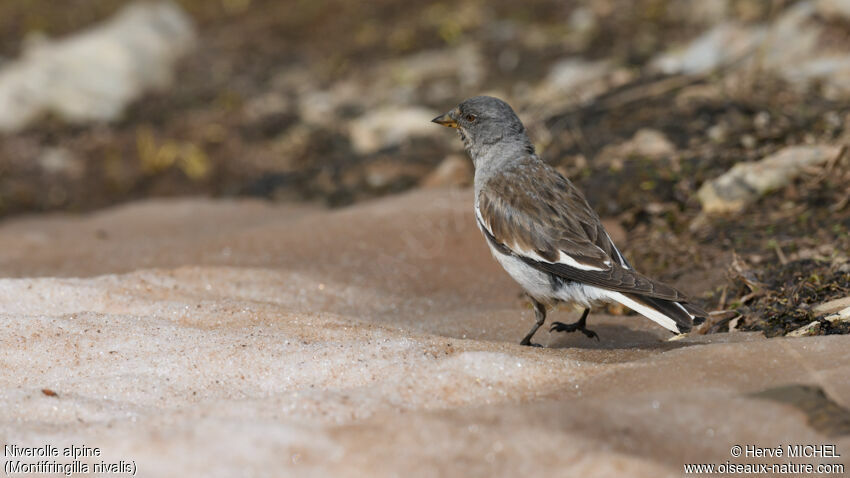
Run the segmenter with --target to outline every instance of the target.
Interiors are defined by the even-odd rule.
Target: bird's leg
[[[553,322],[553,323],[550,329],[550,333],[554,331],[561,332],[569,332],[580,331],[589,338],[595,338],[599,341],[599,337],[597,333],[586,328],[586,319],[591,309],[586,308],[578,322],[567,324],[560,322]]]
[[[535,310],[536,323],[525,336],[520,343],[521,345],[541,347],[540,344],[531,343],[531,339],[538,329],[538,328],[542,326],[545,321],[546,315],[545,305],[529,296],[530,300],[531,300]]]

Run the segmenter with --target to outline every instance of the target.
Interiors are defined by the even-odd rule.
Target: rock
[[[72,179],[78,179],[82,177],[85,172],[85,164],[80,160],[70,151],[64,148],[58,147],[52,147],[45,149],[37,159],[37,162],[45,173],[53,175],[62,175]]]
[[[820,330],[820,324],[817,320],[810,323],[792,331],[786,334],[787,337],[801,337],[812,336],[817,335]]]
[[[343,131],[348,128],[347,119],[360,113],[395,108],[415,111],[423,104],[447,104],[456,102],[464,97],[482,93],[480,87],[486,76],[487,69],[479,45],[468,43],[454,48],[429,50],[380,62],[357,69],[347,76],[335,79],[330,85],[314,85],[316,73],[308,67],[292,67],[275,75],[270,85],[276,90],[294,93],[294,108],[302,120],[313,125]],[[357,138],[362,151],[373,151],[384,146],[373,135],[367,134],[368,138]],[[508,67],[511,60],[508,53],[504,58]],[[393,138],[386,144],[397,144]],[[404,114],[397,111],[392,114]]]
[[[266,92],[246,101],[243,107],[243,111],[247,119],[251,121],[257,121],[269,117],[282,114],[288,112],[290,107],[289,100],[283,95],[278,92],[273,91],[271,92]]]
[[[349,128],[349,133],[353,148],[358,154],[370,154],[386,148],[399,145],[413,137],[421,137],[430,136],[443,132],[440,128],[430,121],[438,115],[437,112],[418,107],[400,107],[384,107],[369,112],[351,121]]]
[[[842,12],[848,1],[820,2],[817,8],[810,2],[799,2],[785,9],[773,24],[748,26],[733,22],[719,24],[680,49],[661,54],[651,62],[652,69],[669,74],[703,74],[722,67],[755,72],[769,71],[800,87],[807,86],[816,80],[823,83],[827,95],[832,97],[850,94],[850,50],[820,42],[824,32],[824,25],[816,21],[818,11]]]
[[[825,162],[839,154],[841,147],[828,145],[815,145],[811,146],[794,146],[785,148],[757,162],[738,163],[721,176],[702,185],[697,194],[705,213],[723,213],[739,211],[749,204],[768,192],[785,186],[809,167],[816,166]]]
[[[423,180],[420,184],[422,188],[457,188],[466,187],[472,184],[474,171],[470,160],[464,156],[458,155],[450,155],[443,160],[438,167],[427,176]]]
[[[710,24],[715,24],[729,17],[731,8],[730,0],[717,0],[705,2],[693,2],[689,0],[685,0],[674,3],[673,7],[678,6],[682,10],[681,18],[694,22],[704,22]]]
[[[624,148],[628,148],[632,155],[648,157],[663,157],[674,153],[676,149],[674,145],[668,140],[664,134],[657,130],[644,128],[637,131],[631,140],[624,144]]]
[[[580,35],[588,35],[594,31],[598,26],[598,20],[592,8],[585,6],[578,6],[570,14],[567,22],[571,32],[572,33]]]
[[[787,8],[770,27],[762,47],[757,56],[757,61],[761,61],[765,67],[773,69],[782,75],[784,70],[821,53],[818,49],[818,38],[821,34],[823,29],[820,25],[812,21],[816,12],[813,5],[808,2],[799,2]]]
[[[519,64],[520,60],[520,55],[518,51],[510,48],[507,48],[500,52],[497,58],[497,65],[502,72],[513,72]]]
[[[454,77],[461,88],[466,89],[479,85],[485,78],[486,70],[484,58],[476,44],[465,44],[458,47],[420,52],[398,60],[391,61],[379,68],[380,73],[391,79],[397,84],[407,84],[417,86],[425,82],[442,77]]]
[[[719,24],[694,40],[689,45],[678,51],[664,53],[652,61],[651,66],[656,69],[668,74],[699,74],[708,72],[748,55],[752,53],[765,37],[765,29],[758,27],[748,27],[732,22]]]
[[[424,51],[400,58],[377,63],[344,79],[335,81],[331,88],[328,100],[333,108],[352,105],[364,110],[374,109],[389,104],[397,105],[444,104],[458,101],[460,96],[472,96],[481,91],[481,85],[486,77],[487,69],[479,45],[468,43],[457,47]]]
[[[826,18],[833,19],[837,19],[850,20],[850,1],[846,0],[817,0],[815,3],[815,7],[818,13]]]
[[[311,125],[335,129],[340,127],[340,120],[344,117],[342,111],[361,111],[376,107],[380,101],[375,98],[375,94],[371,92],[369,88],[351,79],[340,79],[327,89],[323,90],[315,90],[310,84],[298,86],[296,96],[297,110],[303,121]],[[275,79],[277,84],[285,84],[294,79],[304,77],[307,82],[310,75],[304,76],[304,71],[296,71],[291,75],[281,76]]]
[[[838,312],[834,314],[826,316],[825,319],[833,323],[850,321],[850,297],[828,302],[820,305],[813,310],[814,315],[819,315],[831,312]],[[785,335],[791,337],[799,337],[817,335],[820,331],[821,324],[817,321],[814,321]],[[828,310],[828,312],[823,311]]]
[[[836,439],[850,435],[850,411],[841,402],[834,399],[834,387],[825,380],[814,380],[818,385],[788,384],[748,394],[751,397],[770,401],[795,408],[795,413],[802,413],[808,417],[808,425],[824,436]],[[788,449],[790,457],[792,452]]]
[[[593,9],[588,6],[577,6],[570,14],[567,21],[568,30],[567,43],[579,50],[585,49],[592,40],[599,27],[599,21]]]
[[[845,322],[850,321],[850,305],[836,313],[825,318],[831,322]]]
[[[148,90],[165,88],[171,83],[175,64],[192,46],[195,36],[191,21],[175,3],[142,3],[130,5],[105,22],[68,38],[55,41],[42,41],[26,50],[21,58],[8,64],[0,72],[0,131],[12,132],[23,128],[43,113],[52,112],[71,122],[112,121],[119,119],[125,107]]]
[[[589,100],[593,97],[608,89],[609,85],[603,80],[614,71],[611,63],[607,61],[589,61],[575,57],[571,57],[559,61],[554,64],[545,78],[532,92],[530,101],[548,110],[560,108],[567,104]]]
[[[298,109],[300,117],[305,123],[312,125],[328,125],[336,121],[335,111],[340,105],[340,103],[332,92],[328,91],[310,91],[298,96]]]
[[[812,313],[817,316],[818,315],[829,314],[837,312],[850,306],[850,296],[842,298],[833,300],[816,305],[812,310]]]
[[[404,162],[392,159],[382,159],[370,162],[364,167],[362,171],[353,171],[351,175],[346,177],[350,183],[354,181],[354,177],[358,181],[360,188],[365,187],[372,190],[379,191],[383,191],[398,185],[415,183],[419,178],[425,175],[427,170],[423,164],[416,162]]]
[[[549,73],[544,81],[544,88],[549,88],[555,90],[559,90],[567,94],[575,94],[575,90],[583,86],[593,82],[601,78],[610,72],[611,66],[609,62],[605,61],[595,61],[591,62],[578,58],[567,58],[556,63],[552,66]]]
[[[639,157],[655,159],[671,155],[677,151],[675,147],[666,137],[662,132],[652,129],[644,128],[637,131],[632,138],[622,143],[614,145],[606,146],[599,154],[598,160],[603,161],[612,161],[625,158],[634,157]]]
[[[784,71],[783,76],[793,84],[808,84],[814,81],[819,81],[822,85],[823,95],[827,98],[837,98],[850,96],[850,55],[829,55],[814,58],[791,65]]]
[[[753,135],[749,134],[743,134],[740,138],[741,145],[750,150],[755,148],[758,144],[757,140]]]
[[[707,135],[710,140],[716,143],[721,143],[725,142],[728,137],[728,131],[729,129],[725,122],[721,122],[710,127],[707,131]]]

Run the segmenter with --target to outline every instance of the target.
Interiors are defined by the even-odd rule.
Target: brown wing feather
[[[580,192],[569,181],[548,165],[532,156],[489,180],[478,196],[478,210],[489,239],[505,247],[518,257],[539,270],[564,278],[620,292],[637,293],[660,299],[680,301],[687,300],[683,294],[668,285],[655,281],[626,267],[628,263],[621,259],[597,215],[590,207]],[[558,261],[562,251],[580,264],[601,270],[585,270]]]
[[[499,176],[491,178],[479,194],[478,203],[479,210],[492,234],[518,250],[533,252],[548,261],[557,262],[561,250],[567,252],[580,263],[597,268],[607,268],[611,258],[604,248],[597,246],[596,240],[600,239],[597,229],[601,224],[578,191],[568,180],[539,160],[529,158],[529,161],[520,163],[514,168],[502,172]],[[601,239],[608,239],[603,233]]]

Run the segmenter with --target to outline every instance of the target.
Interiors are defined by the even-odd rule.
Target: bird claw
[[[571,332],[576,331],[578,327],[574,324],[568,324],[561,322],[553,322],[548,332]]]
[[[544,347],[541,344],[529,342],[531,340],[527,341],[520,342],[520,345],[525,346],[536,347],[540,348]]]
[[[594,338],[598,341],[600,340],[598,334],[594,331],[588,329],[582,324],[576,323],[572,323],[568,324],[561,322],[554,322],[550,328],[549,332],[572,332],[579,331],[589,338]]]

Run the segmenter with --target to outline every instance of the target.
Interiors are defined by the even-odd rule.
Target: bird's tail
[[[690,303],[673,301],[650,297],[644,295],[628,293],[611,292],[611,298],[652,320],[671,331],[677,333],[685,333],[690,331],[693,325],[698,325],[704,322],[708,315],[704,310]]]

